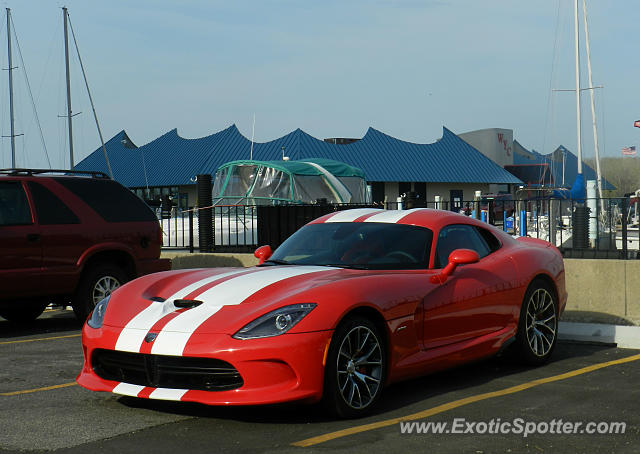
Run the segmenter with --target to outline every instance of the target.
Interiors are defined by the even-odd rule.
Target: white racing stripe
[[[181,355],[189,339],[196,329],[224,306],[238,305],[255,293],[267,286],[286,279],[301,275],[325,271],[332,269],[327,267],[307,266],[284,266],[286,267],[269,268],[244,276],[233,278],[207,290],[198,296],[199,300],[204,301],[201,305],[182,313],[167,323],[154,342],[151,353],[177,356]]]
[[[422,210],[424,208],[415,208],[408,210],[387,210],[380,213],[372,216],[364,220],[364,222],[369,222],[392,223],[396,223],[406,216],[416,211]]]
[[[136,385],[125,383],[119,383],[112,391],[112,393],[130,396],[137,397],[138,393],[144,389],[144,386]]]
[[[175,311],[175,307],[172,302],[177,299],[182,299],[194,291],[210,283],[223,278],[246,272],[246,269],[242,269],[213,276],[200,280],[189,285],[172,295],[163,302],[153,302],[128,322],[119,335],[115,348],[116,350],[134,352],[138,352],[146,334],[160,319],[169,313]]]
[[[179,401],[188,390],[184,389],[156,388],[148,397],[152,399],[166,400]]]
[[[374,213],[380,213],[385,211],[381,209],[369,208],[360,208],[356,209],[341,211],[337,213],[325,221],[325,223],[342,222],[352,222],[356,219],[363,216]]]

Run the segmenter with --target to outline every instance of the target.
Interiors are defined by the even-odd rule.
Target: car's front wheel
[[[533,365],[539,365],[545,363],[549,358],[555,347],[557,340],[558,316],[558,305],[554,289],[544,280],[536,279],[531,284],[526,293],[522,304],[516,340],[521,359],[526,363]]]
[[[127,274],[120,268],[112,264],[107,263],[91,267],[85,273],[81,279],[75,294],[72,304],[74,312],[79,321],[84,322],[95,306],[99,302],[127,281]]]
[[[345,418],[360,417],[370,410],[381,394],[385,377],[387,361],[387,355],[380,329],[367,318],[359,317],[351,317],[342,322],[335,331],[329,349],[325,371],[325,378],[323,398],[323,404],[328,411],[337,416]]]

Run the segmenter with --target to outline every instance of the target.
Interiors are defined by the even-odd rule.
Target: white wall
[[[479,190],[483,193],[490,193],[490,184],[472,183],[427,183],[427,191],[426,198],[427,202],[434,202],[436,194],[440,196],[442,201],[449,201],[450,197],[450,190],[463,190],[463,201],[471,201],[474,199],[475,191]],[[385,182],[384,185],[386,197],[388,202],[395,202],[398,196],[399,186],[398,182]]]
[[[463,190],[463,201],[471,201],[474,199],[475,191],[479,190],[483,193],[488,193],[490,188],[488,184],[460,183],[427,183],[427,202],[433,202],[436,195],[441,196],[441,201],[449,201],[450,197],[450,190]]]
[[[509,129],[490,128],[458,134],[458,136],[497,164],[502,167],[506,165],[513,165],[514,161],[513,131]]]
[[[385,191],[384,192],[386,201],[389,202],[395,202],[397,199],[399,190],[399,186],[398,182],[386,182],[385,181],[384,186]]]

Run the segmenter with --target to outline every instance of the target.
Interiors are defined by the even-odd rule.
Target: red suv
[[[170,269],[170,260],[159,259],[162,240],[161,231],[157,218],[147,205],[130,191],[101,172],[81,172],[62,170],[2,169],[0,175],[0,316],[13,321],[28,321],[37,318],[49,303],[66,305],[70,302],[77,317],[83,322],[97,303],[123,283],[138,276]]]

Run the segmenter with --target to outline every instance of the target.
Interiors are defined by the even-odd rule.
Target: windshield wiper
[[[324,264],[320,266],[335,267],[337,267],[346,269],[350,269],[365,270],[370,269],[368,265],[362,264]]]
[[[274,259],[268,259],[260,265],[258,266],[262,266],[266,264],[283,265],[293,265],[293,263],[287,262],[289,261]]]

